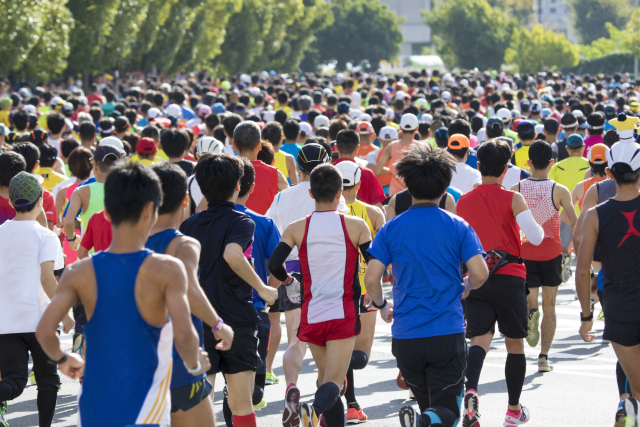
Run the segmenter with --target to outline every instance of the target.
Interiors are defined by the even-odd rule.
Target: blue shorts
[[[212,385],[205,377],[204,379],[193,384],[174,388],[171,389],[171,412],[174,413],[180,410],[185,411],[189,410],[198,405],[202,401],[208,397],[212,390]]]

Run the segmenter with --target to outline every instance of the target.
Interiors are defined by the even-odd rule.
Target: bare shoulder
[[[344,215],[345,225],[349,230],[365,230],[363,229],[369,230],[369,228],[366,222],[362,218],[354,216],[348,215]]]
[[[383,212],[379,207],[367,204],[366,206],[367,214],[371,219],[377,218],[384,217],[384,213]]]
[[[140,273],[150,280],[156,280],[161,281],[172,280],[182,275],[185,275],[185,268],[183,262],[177,258],[168,255],[152,253],[147,258],[140,268]]]
[[[86,282],[90,280],[95,280],[95,272],[93,264],[92,257],[90,257],[77,261],[65,267],[62,277],[65,281],[70,281],[73,283],[79,283]]]

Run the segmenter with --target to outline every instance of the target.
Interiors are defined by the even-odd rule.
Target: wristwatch
[[[377,309],[382,309],[387,306],[388,301],[387,303],[386,297],[383,302],[381,306],[376,305],[375,301],[372,298],[372,306]]]
[[[214,329],[216,331],[220,331],[222,328],[224,324],[224,323],[223,319],[219,316],[218,317],[219,321],[217,325],[211,329]]]
[[[581,321],[589,321],[593,320],[593,310],[588,317],[583,317],[583,313],[581,311],[580,317]]]
[[[50,359],[46,362],[52,365],[59,365],[64,363],[68,360],[68,356],[66,352],[63,357],[60,360],[56,361]]]
[[[69,243],[70,242],[77,240],[77,236],[78,238],[77,234],[74,234],[74,235],[73,239],[69,239],[67,235],[66,239]]]

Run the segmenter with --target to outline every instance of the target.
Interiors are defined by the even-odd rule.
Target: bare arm
[[[386,222],[390,221],[392,218],[396,216],[395,203],[396,205],[396,195],[394,195],[390,200],[387,206],[385,217]]]
[[[55,198],[56,210],[56,214],[58,219],[58,223],[62,225],[62,214],[64,210],[64,204],[66,192],[66,186],[65,188],[61,188],[57,193]]]
[[[555,191],[557,191],[560,199],[560,203],[559,203],[567,217],[571,226],[572,232],[574,232],[577,221],[577,216],[575,210],[575,206],[578,202],[574,202],[575,190],[573,196],[566,187],[562,185],[556,184],[554,187]]]
[[[447,193],[445,204],[445,210],[454,214],[456,213],[456,205],[454,197],[450,194]]]
[[[67,213],[63,218],[62,221],[63,228],[67,237],[70,238],[75,235],[75,219],[78,214],[83,207],[82,198],[79,191],[82,191],[82,186],[80,189],[76,189],[72,194]]]
[[[576,282],[576,291],[581,307],[583,316],[588,317],[591,311],[590,297],[591,289],[590,270],[594,251],[598,237],[599,223],[598,215],[594,208],[590,208],[585,217],[582,229],[582,242],[578,253],[575,280]],[[596,337],[587,333],[592,329],[593,321],[582,321],[579,333],[585,342],[591,342]]]
[[[367,209],[367,213],[375,231],[379,230],[383,226],[385,222],[385,218],[383,213],[382,208],[378,208],[370,205]]]
[[[277,188],[278,186],[278,192],[282,191],[290,187],[287,180],[281,171],[277,170],[278,176],[278,183]]]
[[[486,263],[482,255],[478,254],[471,258],[465,263],[469,271],[469,276],[467,281],[468,285],[468,289],[477,289],[483,285],[487,281],[489,274]]]
[[[577,220],[575,228],[573,234],[573,239],[574,249],[577,254],[580,247],[582,236],[582,226],[585,217],[588,211],[589,210],[597,205],[598,197],[598,193],[596,185],[594,185],[590,188],[589,188],[584,198],[582,207],[581,212]]]
[[[225,260],[236,274],[258,292],[261,298],[262,298],[270,305],[274,303],[277,296],[277,290],[266,286],[249,263],[244,255],[243,247],[236,243],[229,243],[225,248],[223,256]]]

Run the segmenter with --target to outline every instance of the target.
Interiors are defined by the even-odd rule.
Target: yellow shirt
[[[6,110],[0,110],[0,123],[3,123],[6,127],[10,127],[10,120],[9,122],[10,111]]]
[[[44,178],[42,185],[43,188],[50,191],[59,183],[68,179],[64,176],[56,172],[52,169],[48,167],[44,167],[39,170],[38,174]]]
[[[582,157],[569,157],[553,165],[549,173],[549,178],[566,187],[572,192],[576,185],[584,180],[584,176],[586,172],[590,167],[588,160]],[[577,216],[580,212],[580,208],[577,204],[575,208]]]
[[[289,174],[286,162],[286,155],[284,152],[278,151],[276,152],[275,153],[275,161],[274,165],[284,176],[288,178]]]
[[[530,172],[530,169],[526,161],[529,159],[529,150],[530,146],[523,145],[516,150],[514,155],[515,159],[515,166],[519,167],[519,168]]]
[[[366,204],[357,200],[353,203],[347,205],[350,210],[349,215],[361,218],[366,222],[372,234],[372,238],[375,237],[376,232],[367,213]],[[367,292],[364,282],[364,277],[366,270],[366,264],[361,253],[359,256],[360,269],[359,272],[359,281],[360,281],[362,296]]]

